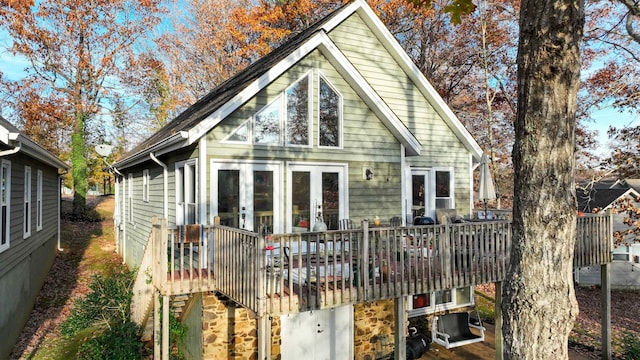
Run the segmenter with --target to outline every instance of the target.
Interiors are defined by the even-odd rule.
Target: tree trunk
[[[578,311],[572,280],[572,267],[575,237],[576,206],[574,168],[576,98],[579,85],[580,59],[579,47],[583,32],[584,14],[583,0],[522,0],[520,16],[520,40],[518,52],[518,106],[515,126],[516,136],[513,153],[515,171],[513,241],[509,271],[503,287],[503,311],[504,357],[510,359],[568,359],[568,338]]]
[[[74,130],[72,136],[71,160],[72,164],[72,175],[74,191],[73,206],[73,213],[77,216],[81,216],[85,214],[86,210],[86,196],[88,184],[87,177],[88,169],[86,157],[86,151],[85,122],[87,115],[83,112],[77,110],[75,117]]]

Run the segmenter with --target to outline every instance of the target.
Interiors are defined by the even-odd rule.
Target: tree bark
[[[509,270],[503,288],[503,311],[504,357],[508,359],[568,359],[568,338],[578,311],[572,280],[572,267],[575,237],[576,207],[574,170],[576,161],[574,157],[577,99],[580,69],[580,44],[583,32],[584,16],[583,0],[522,0],[520,16],[520,41],[518,51],[518,106],[515,127],[516,135],[513,152],[513,161],[515,170],[513,240]]]

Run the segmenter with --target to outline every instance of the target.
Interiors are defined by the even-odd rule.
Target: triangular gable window
[[[309,103],[310,96],[309,95],[310,77],[308,74],[296,82],[286,90],[286,141],[287,145],[309,145],[309,140],[310,136],[309,131],[310,108]]]
[[[248,119],[234,130],[228,137],[223,140],[227,142],[246,143],[250,142],[251,127],[250,129],[251,123],[251,119]]]

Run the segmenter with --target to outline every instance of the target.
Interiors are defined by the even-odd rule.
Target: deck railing
[[[154,261],[153,274],[154,285],[165,295],[210,291],[217,291],[259,314],[289,313],[430,292],[504,280],[508,267],[511,242],[511,224],[506,221],[493,221],[442,225],[402,227],[371,227],[364,221],[360,229],[271,235],[263,237],[255,233],[224,226],[187,225],[170,229],[162,224],[153,226]],[[574,265],[581,266],[605,263],[611,260],[611,221],[609,216],[591,215],[579,218]]]

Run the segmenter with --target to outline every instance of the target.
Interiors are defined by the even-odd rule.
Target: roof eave
[[[149,147],[118,161],[111,166],[112,168],[123,169],[142,163],[149,160],[149,154],[153,153],[158,156],[183,147],[189,144],[188,140],[189,136],[186,131],[180,131],[160,141]]]

